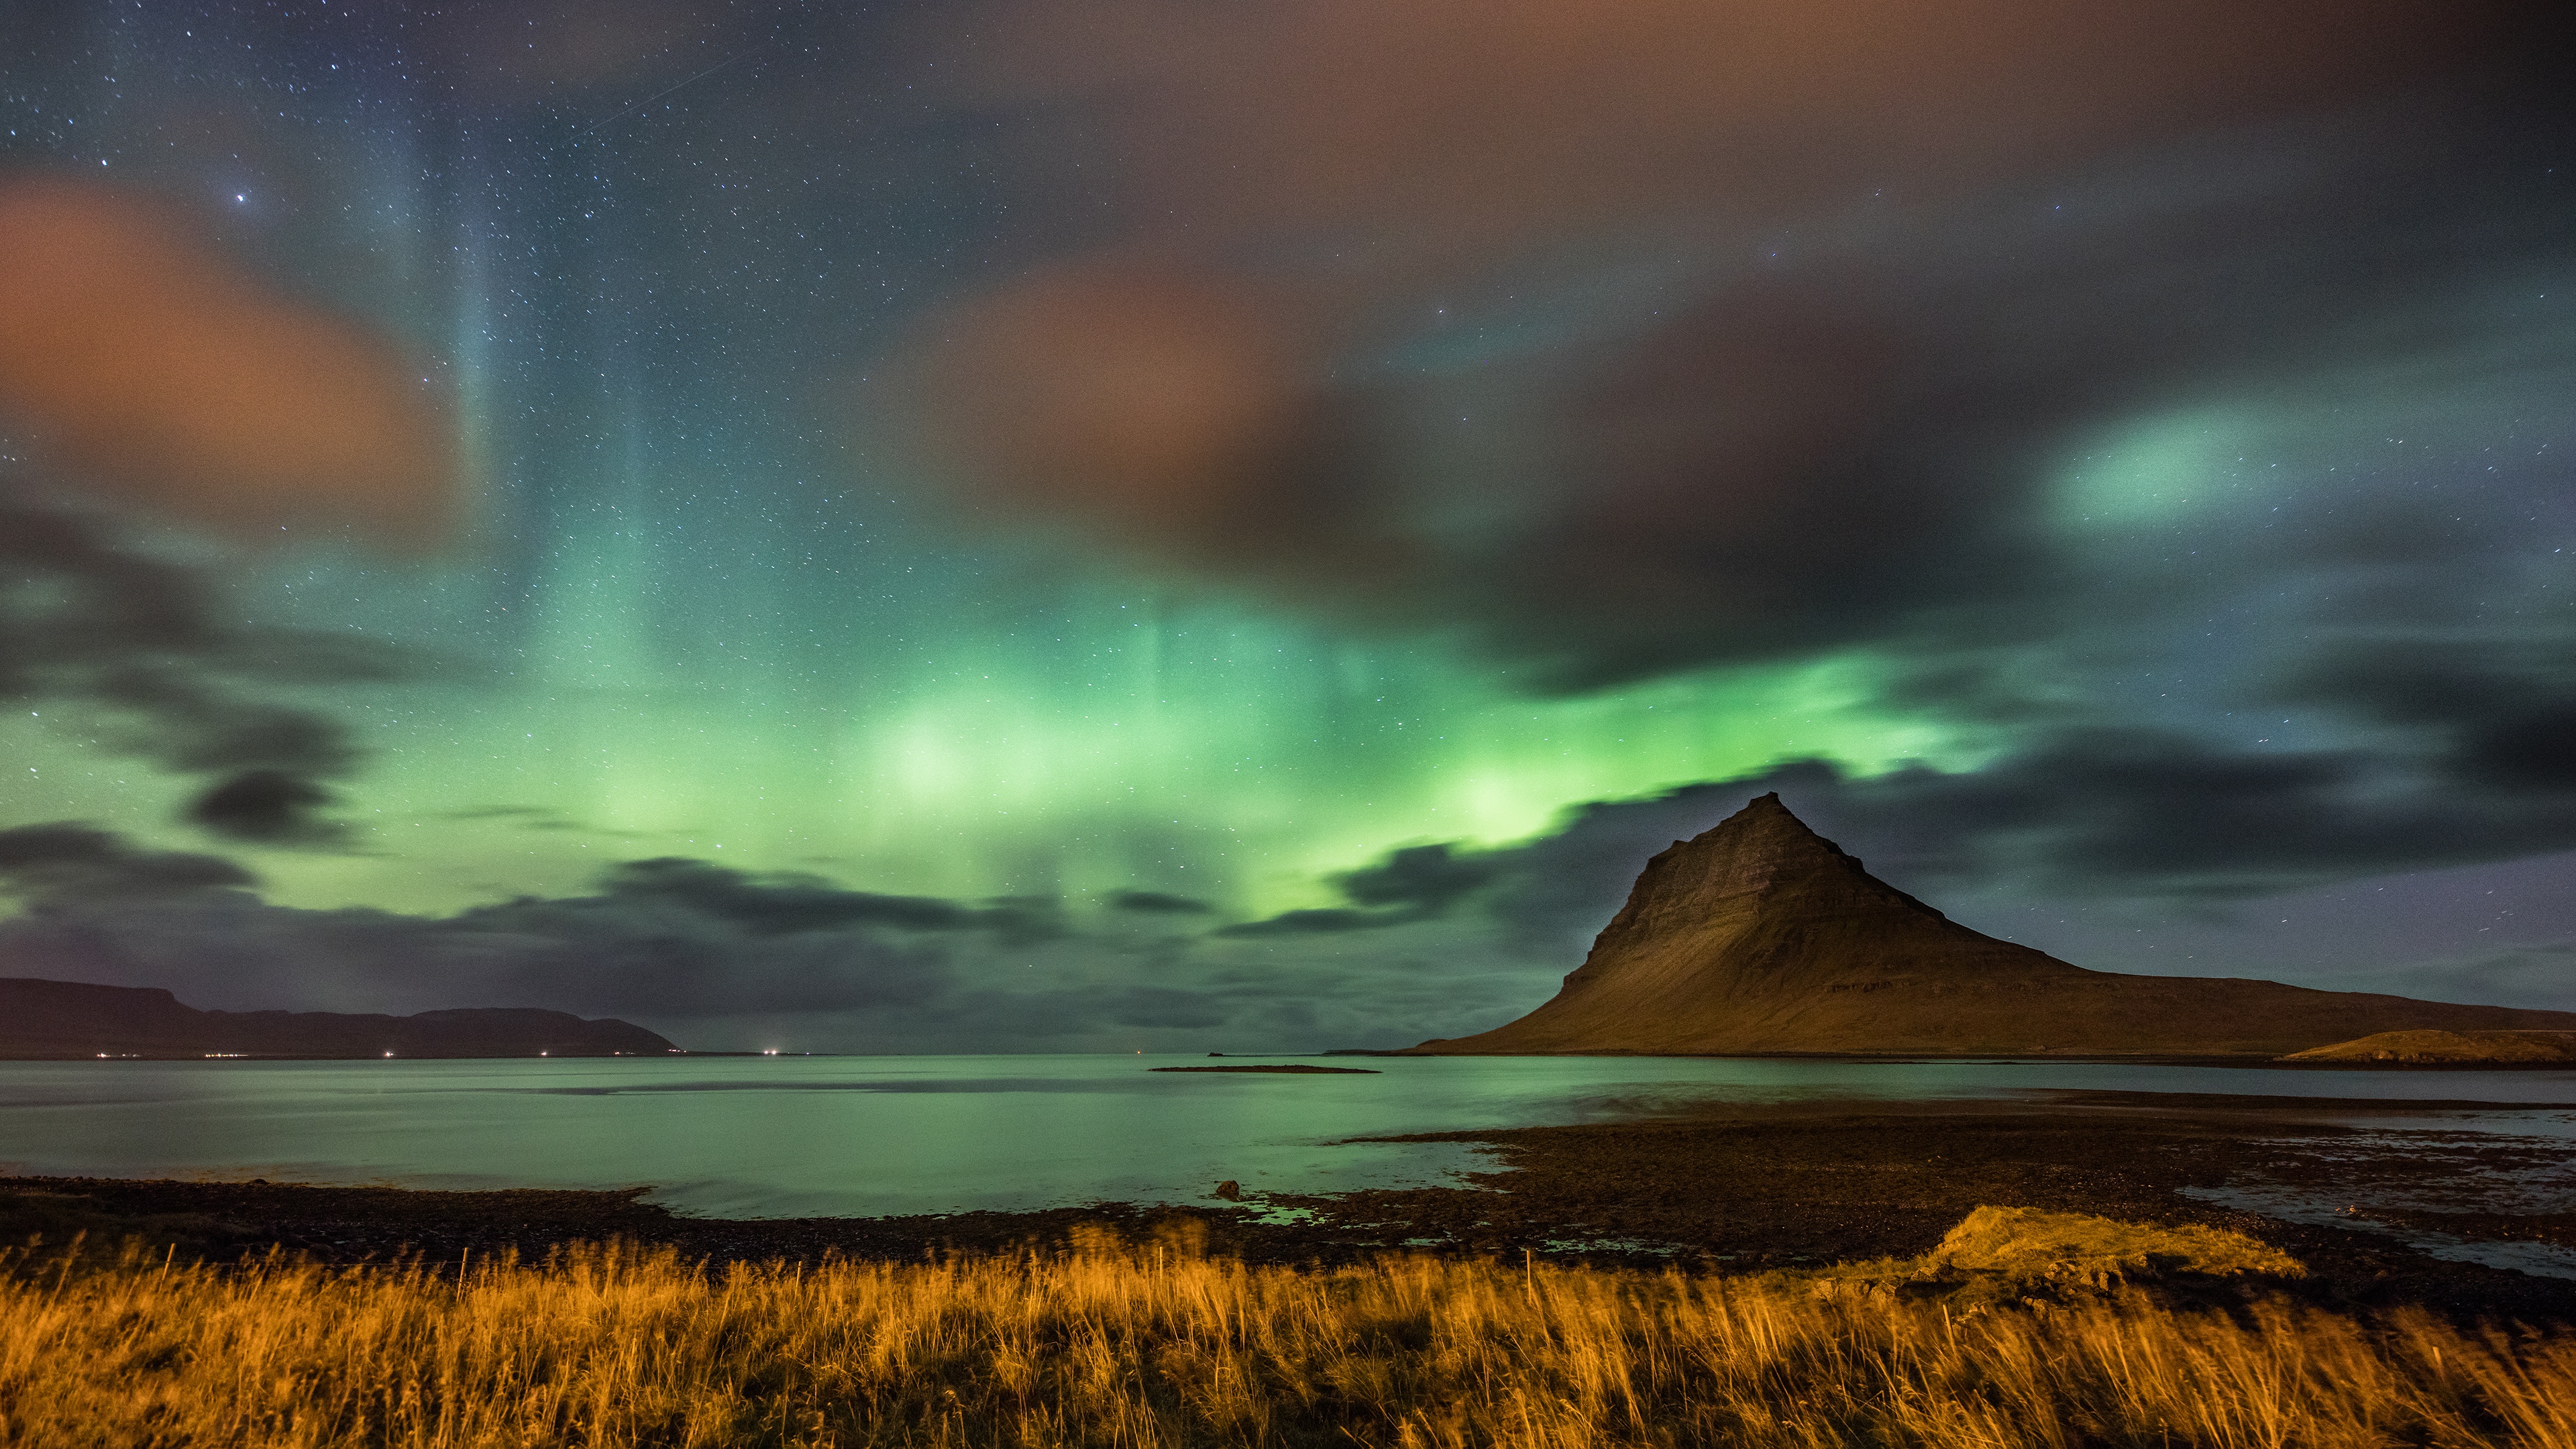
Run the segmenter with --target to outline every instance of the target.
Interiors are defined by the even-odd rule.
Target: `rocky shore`
[[[1685,1271],[1731,1273],[1923,1253],[1979,1205],[2025,1206],[2163,1225],[2199,1224],[2239,1231],[2296,1256],[2310,1272],[2290,1290],[2325,1307],[2423,1305],[2454,1318],[2576,1324],[2576,1281],[2429,1256],[2424,1240],[2576,1248],[2576,1216],[2565,1144],[2440,1131],[2440,1104],[2350,1103],[2378,1121],[2412,1109],[2424,1128],[2392,1136],[2330,1121],[2336,1105],[2264,1099],[2086,1095],[2079,1101],[2010,1105],[1822,1103],[1659,1120],[1432,1136],[1485,1147],[1494,1166],[1468,1186],[1307,1196],[1272,1194],[1178,1206],[1103,1203],[1026,1213],[976,1212],[889,1218],[714,1219],[679,1216],[644,1199],[649,1191],[438,1191],[252,1182],[0,1178],[0,1242],[139,1239],[160,1253],[230,1260],[281,1250],[339,1263],[417,1258],[434,1265],[512,1254],[533,1259],[570,1243],[623,1238],[711,1261],[815,1260],[828,1256],[905,1260],[1057,1249],[1084,1223],[1142,1238],[1176,1217],[1203,1223],[1212,1250],[1264,1263],[1340,1262],[1392,1249],[1451,1255],[1671,1264]],[[2331,1221],[2253,1211],[2208,1197],[2252,1190],[2314,1202],[2352,1198]],[[2365,1206],[2395,1196],[2406,1208]]]

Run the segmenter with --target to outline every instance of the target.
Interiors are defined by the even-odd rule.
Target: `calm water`
[[[1151,1074],[1148,1066],[1204,1063],[1187,1057],[1025,1056],[309,1063],[195,1062],[0,1063],[0,1170],[41,1175],[210,1176],[425,1186],[654,1186],[653,1198],[682,1211],[726,1216],[871,1215],[973,1208],[1019,1209],[1103,1200],[1198,1201],[1223,1177],[1255,1190],[1319,1192],[1452,1181],[1484,1160],[1466,1145],[1354,1143],[1350,1137],[1597,1120],[1710,1100],[1763,1103],[1818,1099],[2023,1099],[2086,1090],[2533,1103],[2534,1109],[2443,1112],[2437,1122],[2392,1116],[2388,1126],[2576,1139],[2576,1113],[2537,1105],[2576,1103],[2576,1073],[2327,1073],[2035,1063],[1862,1063],[1651,1059],[1363,1059],[1378,1076]]]

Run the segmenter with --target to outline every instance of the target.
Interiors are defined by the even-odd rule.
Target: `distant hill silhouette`
[[[271,1011],[241,1012],[205,1011],[185,1006],[166,990],[20,978],[0,978],[0,1059],[51,1059],[106,1056],[182,1058],[229,1055],[317,1058],[572,1056],[669,1053],[675,1044],[649,1030],[615,1019],[586,1020],[566,1013],[532,1009],[470,1009],[431,1011],[408,1016]]]
[[[2437,1003],[2383,995],[2319,991],[2261,980],[2154,977],[2094,972],[1972,930],[1866,873],[1861,862],[1808,829],[1771,793],[1707,832],[1651,858],[1623,906],[1554,998],[1515,1022],[1471,1037],[1427,1040],[1413,1051],[1426,1054],[1779,1054],[2280,1056],[2384,1031],[2576,1030],[2576,1013]]]

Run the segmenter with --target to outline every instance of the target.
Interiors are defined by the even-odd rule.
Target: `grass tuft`
[[[1929,1259],[1958,1268],[2055,1279],[2072,1278],[2103,1284],[2124,1279],[2184,1273],[2214,1276],[2249,1274],[2285,1277],[2304,1277],[2306,1269],[2291,1256],[2238,1232],[2197,1225],[2161,1228],[2086,1215],[2033,1209],[1986,1206],[1975,1210],[1944,1237]]]

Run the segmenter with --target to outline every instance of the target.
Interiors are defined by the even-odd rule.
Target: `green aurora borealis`
[[[1756,771],[1783,759],[1823,755],[1865,771],[1957,750],[1957,731],[1871,709],[1865,659],[1706,674],[1567,700],[1519,698],[1437,653],[1333,638],[1290,621],[1074,586],[1025,586],[1025,609],[1046,616],[1027,641],[974,626],[920,640],[921,663],[845,680],[797,659],[667,653],[644,604],[604,583],[524,599],[526,644],[510,649],[503,679],[466,692],[409,685],[365,702],[337,694],[379,753],[350,799],[368,854],[270,850],[256,856],[280,903],[445,911],[504,892],[566,893],[611,859],[696,854],[751,870],[815,870],[875,889],[960,896],[1160,890],[1205,896],[1246,914],[1316,904],[1317,879],[1419,838],[1506,844],[1545,830],[1564,806]],[[12,757],[30,759],[29,814],[107,821],[140,837],[185,843],[168,824],[187,787],[120,759],[84,733],[31,720],[13,729]]]
[[[15,685],[0,747],[14,774],[0,828],[78,821],[149,852],[216,853],[256,875],[256,890],[152,904],[112,970],[208,1005],[533,1003],[630,1015],[718,1045],[1381,1045],[1498,1021],[1571,966],[1637,860],[1766,786],[1971,923],[2112,969],[2189,969],[2571,1004],[2564,866],[2576,844],[2569,489],[2576,284],[2563,130],[2374,58],[2200,120],[2037,90],[1947,151],[1830,88],[1745,118],[1701,98],[1637,112],[1724,155],[1742,125],[1793,162],[1733,184],[1697,151],[1628,169],[1555,151],[1548,116],[1435,125],[1480,65],[1559,65],[1548,44],[1451,60],[1370,153],[1302,152],[1309,118],[1257,124],[1303,71],[1250,45],[1205,63],[1242,83],[1132,112],[1082,89],[1139,62],[1104,21],[1100,53],[1035,66],[1052,7],[814,12],[792,6],[261,11],[0,2],[20,53],[0,63],[0,180],[38,175],[161,197],[267,283],[392,339],[454,408],[463,522],[427,549],[299,519],[245,541],[119,514],[119,545],[202,572],[242,637],[361,641],[391,662],[356,670],[222,663],[226,689],[345,727],[356,761],[317,766],[328,832],[223,835],[189,812],[227,765],[159,740],[192,717],[112,687]],[[668,1003],[567,966],[588,938],[541,912],[627,910],[621,863],[701,861],[765,890],[1045,906],[1057,927],[794,927],[772,978],[767,930],[657,915],[617,941],[688,941],[714,985]],[[1031,370],[943,396],[918,448],[902,389],[951,362]],[[86,483],[17,435],[0,438],[29,495],[91,508]],[[2397,900],[2288,944],[2263,932],[2364,889]],[[21,921],[91,920],[92,897],[27,877]],[[412,931],[435,943],[371,966],[333,930]],[[1368,875],[1432,844],[1455,879]],[[1628,104],[1569,68],[1564,88],[1620,125]],[[1443,37],[1460,6],[1412,0],[1401,23]],[[1165,394],[1199,399],[1157,448]],[[2460,903],[2503,888],[2508,928]],[[490,966],[539,938],[547,965]],[[1602,13],[1664,25],[1647,0]]]

